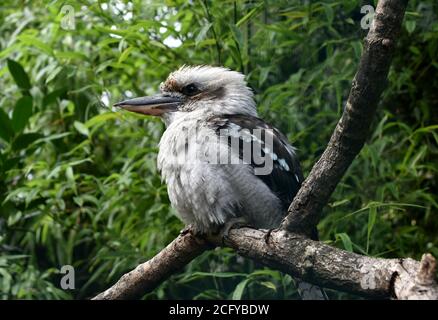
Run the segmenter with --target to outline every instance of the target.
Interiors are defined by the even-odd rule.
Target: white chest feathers
[[[207,122],[187,117],[172,122],[164,133],[161,139],[158,157],[158,168],[167,185],[169,197],[173,207],[177,210],[179,217],[187,224],[192,224],[198,232],[208,232],[217,227],[222,225],[233,217],[242,216],[254,227],[269,228],[278,224],[282,217],[280,201],[260,179],[254,175],[254,169],[249,165],[242,164],[218,163],[210,160],[219,152],[224,155],[229,147],[226,141],[221,140],[213,129],[209,127]]]

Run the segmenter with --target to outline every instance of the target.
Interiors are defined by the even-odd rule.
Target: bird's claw
[[[229,235],[229,231],[234,228],[234,229],[239,228],[245,227],[249,227],[249,225],[247,221],[244,217],[240,217],[236,218],[233,218],[226,222],[222,228],[220,232],[221,238],[224,245],[224,241],[226,237],[227,239]]]
[[[273,231],[278,230],[273,228],[272,229],[268,229],[266,233],[263,237],[264,241],[268,246],[269,244],[269,240]]]
[[[265,244],[269,244],[269,239],[271,235],[271,233],[273,229],[269,229],[265,235],[263,237]]]
[[[183,236],[189,233],[193,233],[193,227],[191,224],[186,226],[181,230],[180,231],[180,236]]]

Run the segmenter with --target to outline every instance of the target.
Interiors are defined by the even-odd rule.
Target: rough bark
[[[322,156],[314,166],[289,208],[289,213],[282,224],[282,228],[299,233],[308,232],[319,222],[322,210],[327,203],[336,186],[356,156],[360,151],[368,135],[370,125],[376,111],[380,96],[385,86],[388,73],[398,34],[399,34],[407,2],[403,0],[398,1],[380,0],[377,6],[373,23],[364,42],[364,49],[357,72],[352,83],[351,90],[342,115]]]
[[[181,268],[199,254],[208,248],[208,242],[215,246],[225,245],[234,249],[241,255],[255,260],[274,269],[280,270],[302,280],[325,287],[344,291],[371,298],[422,299],[438,299],[438,287],[434,279],[436,263],[432,255],[424,255],[421,263],[412,259],[388,259],[369,257],[349,252],[330,246],[319,241],[313,241],[299,234],[294,234],[284,230],[269,231],[244,228],[230,230],[228,235],[224,240],[220,236],[203,239],[196,238],[190,232],[180,236],[156,256],[125,275],[112,287],[93,299],[129,299],[138,298],[152,290],[175,271]]]
[[[436,267],[435,259],[429,254],[424,255],[421,262],[410,259],[387,259],[368,257],[335,248],[321,242],[311,240],[303,235],[309,233],[319,220],[321,210],[327,203],[335,187],[365,142],[387,75],[406,6],[407,1],[399,0],[380,0],[377,8],[373,25],[366,39],[363,53],[344,112],[323,155],[315,165],[289,209],[289,214],[282,224],[282,228],[271,232],[246,228],[231,230],[226,238],[212,237],[205,239],[197,238],[189,232],[181,235],[154,257],[123,276],[115,285],[93,299],[129,299],[138,298],[150,291],[197,256],[209,248],[209,244],[215,246],[227,245],[242,255],[311,283],[360,295],[375,298],[418,299],[438,299],[438,288],[434,278]]]
[[[184,235],[181,235],[174,240],[165,248],[150,260],[144,263],[139,265],[133,270],[125,274],[119,279],[117,283],[110,288],[94,297],[93,300],[119,300],[134,299],[142,297],[146,293],[151,291],[170,276],[178,271],[195,258],[212,246],[203,239],[195,237],[188,233]]]
[[[230,232],[225,244],[233,248],[242,255],[311,283],[326,287],[356,294],[367,297],[378,298],[413,299],[438,299],[438,287],[434,279],[436,263],[432,255],[424,255],[421,263],[409,258],[405,259],[388,259],[369,257],[338,249],[318,241],[314,241],[297,234],[293,234],[284,230],[277,230],[270,233],[268,237],[266,231],[250,229],[238,229]]]

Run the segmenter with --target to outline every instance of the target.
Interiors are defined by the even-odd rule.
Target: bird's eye
[[[197,86],[193,83],[191,83],[182,88],[182,93],[187,96],[192,96],[200,92]]]

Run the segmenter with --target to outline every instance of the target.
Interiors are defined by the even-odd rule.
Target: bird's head
[[[189,113],[196,113],[200,115],[243,114],[257,116],[252,90],[248,87],[244,78],[243,74],[222,67],[202,66],[184,66],[176,71],[172,72],[164,82],[160,86],[160,93],[156,95],[136,98],[123,101],[114,105],[120,107],[126,110],[147,115],[162,116],[166,122],[171,122],[173,118],[177,115],[183,116]]]

